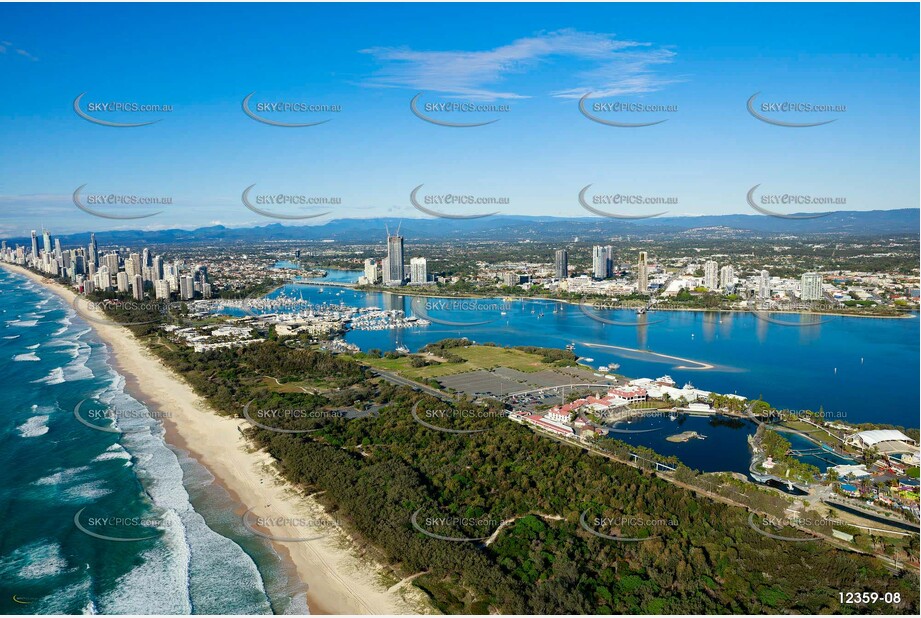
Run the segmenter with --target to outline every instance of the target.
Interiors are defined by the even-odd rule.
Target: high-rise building
[[[159,279],[154,282],[154,287],[156,299],[161,300],[169,300],[170,296],[170,286],[168,281],[164,279]]]
[[[592,250],[592,265],[593,277],[597,279],[604,279],[610,277],[612,273],[613,259],[613,246],[594,246]]]
[[[60,260],[63,258],[63,253],[61,245],[60,238],[54,238],[54,255],[55,259]]]
[[[90,242],[88,246],[88,262],[94,266],[94,267],[98,267],[99,263],[98,247],[96,241],[94,233],[91,233],[91,237]]]
[[[32,258],[33,262],[37,262],[38,256],[39,255],[38,250],[38,245],[37,234],[36,230],[31,230],[31,242]]]
[[[52,245],[50,233],[45,229],[43,227],[43,244],[42,249],[44,253],[49,254],[52,249]]]
[[[759,283],[759,299],[766,300],[771,298],[771,288],[770,275],[767,270],[763,270],[760,272]]]
[[[717,262],[713,260],[707,260],[704,265],[704,286],[710,290],[715,290],[719,289],[719,271]]]
[[[801,275],[801,299],[804,301],[818,301],[823,299],[822,281],[822,277],[819,273],[813,272],[808,272]]]
[[[564,249],[560,249],[555,252],[555,258],[554,265],[555,275],[558,280],[563,280],[568,278],[568,252]]]
[[[191,300],[194,296],[194,278],[190,275],[183,275],[179,277],[179,286],[180,298],[183,300]]]
[[[388,254],[388,269],[384,276],[384,281],[385,285],[402,285],[404,278],[404,256],[403,237],[395,234],[388,236],[387,246]]]
[[[110,273],[118,272],[119,268],[119,257],[118,253],[110,252],[104,256],[104,263]]]
[[[648,289],[648,269],[647,252],[640,250],[637,265],[637,292],[640,294],[645,294]]]
[[[129,290],[129,276],[127,272],[121,271],[116,274],[116,283],[117,291],[121,293],[127,293]]]
[[[164,274],[163,265],[163,261],[162,256],[157,255],[152,259],[153,279],[155,280],[162,279]]]
[[[379,283],[380,279],[379,276],[378,261],[372,258],[369,258],[364,260],[364,276],[367,280],[369,284],[373,285]]]
[[[133,279],[132,292],[134,300],[143,300],[144,296],[144,283],[142,275],[136,274]]]
[[[720,289],[725,291],[733,285],[734,277],[734,268],[730,265],[721,267],[719,281]]]
[[[423,257],[415,257],[410,259],[410,284],[423,284],[427,282],[427,260]]]

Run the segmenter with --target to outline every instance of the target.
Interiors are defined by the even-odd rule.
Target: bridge
[[[357,284],[353,283],[331,281],[311,280],[292,278],[286,281],[287,283],[293,285],[309,285],[321,287],[347,288],[352,289],[357,287]]]
[[[654,464],[656,471],[664,471],[673,472],[677,469],[657,461],[648,459],[640,456],[634,453],[629,453],[631,460],[639,466],[639,460]]]

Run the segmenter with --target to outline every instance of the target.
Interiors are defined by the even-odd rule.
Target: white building
[[[373,285],[380,282],[379,271],[379,266],[377,260],[371,258],[364,260],[364,276],[368,284]]]
[[[771,286],[770,275],[767,270],[762,270],[760,273],[758,291],[759,289],[759,298],[763,300],[771,299]]]
[[[169,300],[170,296],[170,286],[168,281],[164,279],[159,279],[154,282],[154,287],[156,299],[161,300]]]
[[[597,279],[604,279],[611,276],[613,260],[613,246],[593,246],[592,251],[592,265],[593,277]]]
[[[427,262],[425,258],[421,257],[415,257],[410,259],[410,284],[425,284],[427,281]]]
[[[734,283],[734,268],[730,265],[725,265],[720,270],[719,285],[722,290],[726,290],[731,287]]]
[[[804,301],[815,301],[822,300],[823,296],[822,285],[822,276],[814,272],[809,273],[804,273],[801,278],[801,299]]]
[[[713,260],[708,260],[704,265],[704,286],[710,290],[715,290],[719,289],[719,274],[718,263]]]
[[[892,453],[905,452],[910,453],[916,450],[917,443],[912,439],[901,432],[897,430],[869,430],[857,433],[847,438],[847,443],[862,450],[870,448],[875,448],[881,453]]]
[[[143,300],[144,296],[144,283],[142,275],[136,274],[133,278],[132,293],[134,300]]]

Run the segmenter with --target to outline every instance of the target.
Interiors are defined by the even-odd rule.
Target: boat
[[[587,357],[582,359],[585,362],[592,362],[595,360],[592,358]]]
[[[603,373],[607,373],[609,371],[609,367],[605,365],[598,367],[598,371]]]
[[[638,315],[642,315],[646,313],[647,309],[645,307],[641,307],[636,310],[636,314]]]
[[[569,344],[568,344],[565,346],[566,350],[570,351],[570,352],[574,351],[575,347],[575,343],[573,342]]]
[[[396,347],[396,351],[402,353],[406,354],[410,353],[410,352],[409,348],[404,345],[400,345]]]

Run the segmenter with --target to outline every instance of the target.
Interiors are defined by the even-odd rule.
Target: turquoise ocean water
[[[241,523],[238,507],[208,472],[186,452],[167,446],[157,416],[124,390],[125,380],[110,366],[109,353],[90,328],[63,300],[25,278],[0,268],[0,368],[3,378],[3,411],[0,415],[0,613],[165,613],[307,613],[304,590],[287,576],[288,571],[271,546],[246,532]],[[105,409],[120,411],[115,422],[93,415]],[[78,421],[73,410],[82,401],[80,417],[101,429],[90,428]]]

